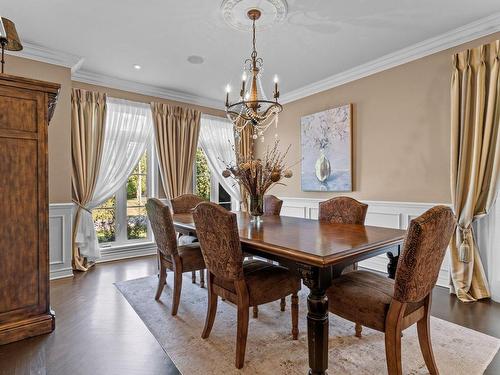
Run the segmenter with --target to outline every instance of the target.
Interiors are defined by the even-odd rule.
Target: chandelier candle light
[[[283,110],[282,106],[278,101],[280,95],[278,85],[278,78],[276,74],[274,77],[274,87],[273,100],[269,100],[262,89],[261,78],[263,63],[263,58],[257,57],[256,44],[256,21],[260,18],[261,14],[260,10],[256,9],[250,9],[246,14],[252,22],[252,27],[253,37],[252,42],[253,48],[250,59],[245,60],[240,93],[238,102],[230,103],[229,95],[231,91],[230,85],[226,85],[226,100],[225,104],[227,117],[233,123],[237,137],[246,126],[252,126],[252,137],[254,140],[260,137],[264,142],[264,133],[268,128],[272,124],[278,125],[278,114]],[[250,80],[249,84],[246,80]]]

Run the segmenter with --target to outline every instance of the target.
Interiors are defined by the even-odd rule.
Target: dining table
[[[277,262],[297,272],[310,291],[307,298],[307,329],[309,374],[327,374],[328,364],[328,342],[329,326],[328,303],[336,303],[327,299],[325,293],[331,285],[334,278],[340,276],[344,268],[360,261],[385,253],[390,253],[388,270],[395,270],[400,249],[406,232],[404,230],[364,225],[329,223],[311,219],[285,216],[264,216],[259,220],[255,220],[246,212],[235,212],[237,219],[242,251]],[[184,233],[197,234],[191,213],[173,215],[174,226],[177,232]],[[388,276],[394,277],[394,272]]]

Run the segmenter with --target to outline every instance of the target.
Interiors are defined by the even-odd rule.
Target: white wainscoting
[[[436,204],[432,203],[389,202],[381,201],[362,201],[369,206],[366,219],[366,224],[369,225],[386,227],[402,229],[406,229],[410,221],[414,218],[420,215]],[[317,219],[319,202],[326,200],[324,199],[296,198],[290,197],[280,197],[284,202],[281,214],[285,216],[290,216],[301,217],[311,219]],[[362,267],[386,273],[388,260],[384,254],[361,262],[358,264]],[[442,264],[437,284],[445,287],[449,287],[449,261],[448,254]]]
[[[54,203],[49,205],[49,250],[50,280],[73,276],[72,265],[71,237],[72,231],[73,207],[73,203]]]

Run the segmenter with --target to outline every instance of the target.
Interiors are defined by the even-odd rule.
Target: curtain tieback
[[[459,260],[464,263],[469,263],[471,260],[471,245],[469,239],[472,233],[470,226],[465,227],[459,226],[459,228],[461,232],[462,237],[462,241],[459,248]]]
[[[78,206],[79,206],[79,208],[84,210],[89,213],[92,214],[91,210],[90,210],[86,207],[80,203],[73,199],[72,201]]]

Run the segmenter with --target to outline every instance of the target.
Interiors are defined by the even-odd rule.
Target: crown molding
[[[281,103],[286,104],[377,73],[430,55],[496,32],[500,32],[500,13],[496,13],[440,35],[415,44],[366,63],[289,92],[281,96]],[[84,61],[83,57],[57,50],[53,50],[30,42],[23,42],[24,50],[17,52],[5,51],[9,54],[43,62],[71,68],[73,80],[166,99],[176,101],[218,109],[223,109],[222,101],[166,88],[141,83],[109,76],[80,69]]]
[[[132,81],[109,76],[84,70],[78,70],[72,73],[72,80],[85,83],[103,86],[110,88],[132,92],[149,96],[157,97],[189,104],[197,105],[217,109],[223,109],[223,103],[222,101],[196,95],[175,90],[155,86]]]
[[[292,91],[281,96],[281,103],[286,104],[306,97],[380,72],[456,46],[493,33],[500,31],[500,13],[496,13],[492,15],[473,22],[440,35],[415,44],[353,68]]]
[[[71,68],[72,70],[77,69],[83,64],[84,58],[80,56],[57,50],[47,48],[34,43],[23,41],[23,51],[6,51],[7,54],[33,60],[65,67]]]

